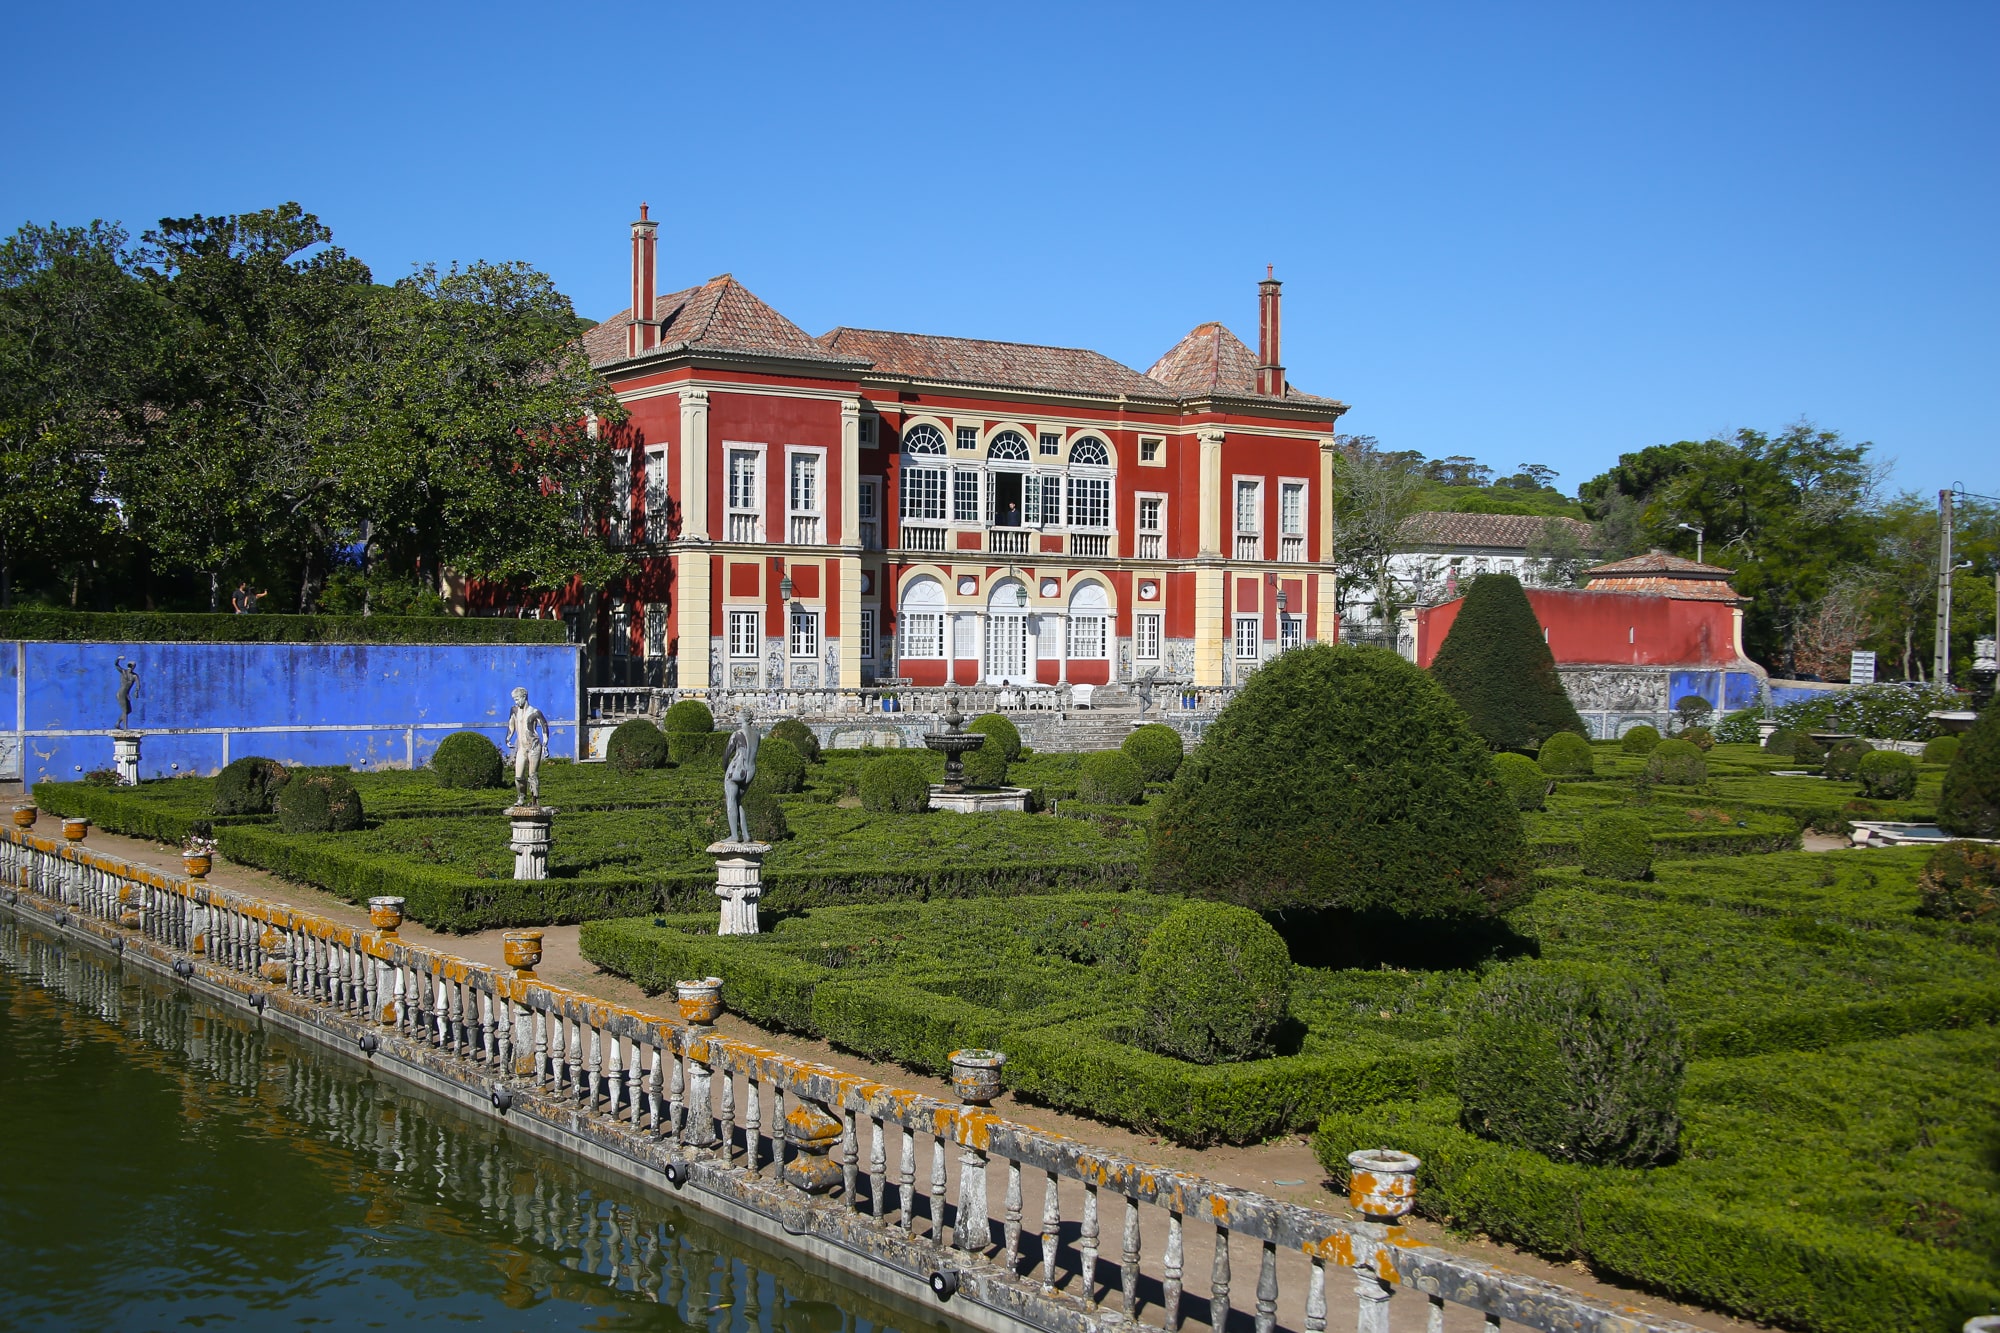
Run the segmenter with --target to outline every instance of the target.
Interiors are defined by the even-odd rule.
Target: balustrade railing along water
[[[767,1219],[846,1258],[846,1267],[900,1290],[923,1279],[956,1316],[988,1328],[1028,1327],[1073,1333],[1142,1324],[1173,1332],[1195,1322],[1222,1333],[1236,1311],[1262,1333],[1283,1327],[1323,1333],[1346,1283],[1358,1333],[1389,1333],[1397,1293],[1406,1291],[1428,1333],[1515,1323],[1550,1333],[1687,1329],[1429,1246],[1391,1225],[1352,1221],[1113,1153],[973,1107],[907,1091],[719,1034],[710,1026],[645,1013],[542,981],[531,971],[492,967],[300,910],[135,865],[20,829],[0,830],[0,885],[11,902],[266,1013],[291,1017],[303,1031],[348,1041],[364,1055],[477,1092],[498,1112],[551,1139],[699,1193],[731,1216]]]

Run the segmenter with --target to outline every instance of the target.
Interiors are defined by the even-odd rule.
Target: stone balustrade
[[[487,1108],[527,1132],[633,1176],[666,1182],[696,1206],[726,1215],[908,1296],[927,1289],[957,1318],[982,1329],[1104,1333],[1141,1323],[1171,1331],[1198,1323],[1221,1333],[1237,1300],[1259,1333],[1282,1327],[1322,1333],[1347,1293],[1358,1333],[1390,1333],[1392,1305],[1418,1303],[1398,1324],[1438,1332],[1515,1324],[1549,1333],[1692,1333],[1691,1329],[1425,1245],[1394,1224],[1350,1220],[1135,1159],[1009,1120],[985,1107],[938,1100],[721,1035],[707,1024],[653,1015],[541,981],[531,970],[492,967],[275,903],[131,864],[22,829],[0,829],[0,893],[15,911],[88,938],[312,1037],[339,1044],[414,1083]],[[1383,1183],[1380,1166],[1359,1175],[1364,1214],[1407,1207],[1408,1189]],[[1189,1279],[1205,1256],[1207,1281]]]

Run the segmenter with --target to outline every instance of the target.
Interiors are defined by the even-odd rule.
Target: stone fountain
[[[945,782],[931,786],[930,809],[967,813],[981,813],[997,811],[1025,811],[1028,793],[1026,788],[968,788],[964,778],[962,754],[982,747],[989,738],[979,733],[966,733],[961,729],[965,720],[958,706],[958,696],[948,695],[947,712],[940,718],[946,730],[925,734],[922,739],[925,747],[945,755]]]

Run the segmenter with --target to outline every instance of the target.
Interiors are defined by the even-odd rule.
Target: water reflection
[[[272,1323],[398,1327],[435,1321],[480,1321],[502,1329],[700,1329],[710,1333],[867,1333],[948,1327],[936,1314],[890,1304],[758,1242],[402,1090],[354,1063],[296,1042],[0,915],[0,1062],[9,1090],[0,1107],[7,1176],[0,1203],[0,1323],[12,1328],[260,1327]]]

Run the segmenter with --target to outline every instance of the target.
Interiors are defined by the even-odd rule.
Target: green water
[[[0,1162],[0,1327],[19,1329],[392,1328],[473,1325],[500,1330],[703,1330],[707,1333],[863,1333],[944,1329],[936,1315],[885,1302],[748,1237],[374,1077],[362,1065],[281,1036],[81,947],[64,946],[0,913]]]

